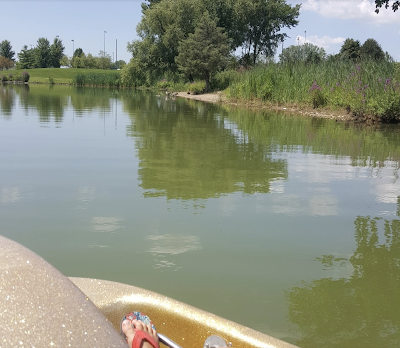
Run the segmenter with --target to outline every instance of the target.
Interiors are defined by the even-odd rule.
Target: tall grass
[[[113,87],[119,87],[121,84],[120,73],[114,72],[116,73],[106,73],[108,74],[100,73],[94,73],[82,74],[82,73],[75,75],[72,81],[72,84],[80,87],[85,86]]]
[[[364,61],[357,64],[344,61],[328,61],[318,64],[278,64],[274,63],[229,75],[229,97],[247,101],[256,99],[277,104],[299,104],[316,108],[326,106],[333,108],[343,108],[358,118],[365,118],[386,121],[400,121],[400,75],[399,70],[395,63],[388,62]]]

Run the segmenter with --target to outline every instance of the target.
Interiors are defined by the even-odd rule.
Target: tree
[[[60,62],[64,52],[65,47],[63,45],[61,40],[57,37],[56,37],[53,42],[53,43],[50,47],[50,66],[56,68],[60,68]]]
[[[75,50],[73,54],[73,57],[82,57],[80,56],[84,55],[84,50],[83,52],[82,48],[79,48],[75,49]]]
[[[111,56],[101,50],[98,55],[97,59],[97,68],[100,69],[110,69],[111,65]]]
[[[50,44],[48,40],[47,39],[42,37],[37,40],[37,45],[35,49],[35,60],[36,58],[35,66],[39,68],[46,68],[50,66],[51,55],[50,50]]]
[[[261,53],[268,58],[275,54],[277,46],[289,35],[280,32],[284,27],[291,28],[297,25],[299,21],[297,19],[299,15],[300,5],[296,5],[292,7],[283,0],[244,0],[240,4],[243,15],[242,20],[244,24],[243,39],[242,47],[244,48],[246,57],[249,62],[255,65],[257,59]]]
[[[89,53],[84,60],[84,67],[87,69],[93,69],[97,68],[97,63],[96,59],[93,55]]]
[[[279,59],[281,63],[296,63],[300,62],[309,63],[318,63],[326,59],[326,53],[324,49],[313,44],[309,43],[305,43],[304,45],[292,45],[284,49],[280,55],[279,54]]]
[[[360,42],[357,40],[351,39],[349,38],[344,41],[339,53],[342,58],[346,60],[349,59],[354,61],[360,58]]]
[[[375,40],[370,38],[369,40],[368,38],[360,48],[360,55],[361,59],[366,59],[381,60],[385,59],[385,54],[378,42]]]
[[[180,70],[184,72],[187,76],[199,74],[206,80],[206,91],[210,90],[209,89],[211,73],[220,69],[229,54],[228,36],[223,30],[223,29],[217,26],[216,20],[212,20],[208,12],[205,12],[198,25],[195,30],[194,34],[189,34],[189,36],[186,40],[182,41],[179,47],[179,54],[175,59]]]
[[[19,59],[17,63],[17,68],[20,69],[27,69],[34,68],[35,66],[35,53],[34,49],[28,49],[27,45],[24,45],[20,53],[18,53],[18,57]]]
[[[60,66],[68,66],[68,68],[71,64],[71,62],[67,55],[63,54],[63,55],[60,60]]]
[[[14,60],[14,57],[15,53],[12,49],[11,43],[7,40],[3,40],[0,44],[0,56],[7,58],[11,60]]]
[[[0,56],[0,70],[4,70],[3,69],[7,70],[13,67],[15,62],[10,59],[3,56]]]
[[[389,8],[389,0],[375,0],[376,8],[375,12],[378,13],[379,13],[380,9],[383,5],[385,8],[385,9]],[[396,1],[394,1],[392,5],[392,9],[394,12],[398,10],[400,6],[400,1],[398,0]]]

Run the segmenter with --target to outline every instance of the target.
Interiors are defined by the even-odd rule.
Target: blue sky
[[[71,57],[74,48],[82,48],[84,52],[96,55],[105,47],[106,51],[112,57],[129,61],[131,55],[126,49],[127,42],[137,39],[136,32],[136,27],[141,18],[141,6],[142,0],[111,1],[107,0],[99,1],[94,0],[66,1],[49,0],[42,1],[0,0],[0,7],[3,13],[1,21],[0,41],[9,40],[15,52],[20,52],[23,45],[35,46],[38,38],[45,37],[51,42],[58,35],[65,47],[65,53]],[[400,62],[400,11],[394,13],[390,10],[382,9],[379,14],[374,13],[374,0],[306,0],[302,1],[286,0],[291,4],[302,3],[299,26],[286,31],[291,38],[285,41],[284,47],[306,41],[322,47],[329,53],[338,53],[343,42],[347,38],[352,38],[358,40],[362,43],[369,38],[373,38],[380,43],[384,51],[388,51],[396,60]]]

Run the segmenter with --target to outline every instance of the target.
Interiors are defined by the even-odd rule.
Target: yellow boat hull
[[[211,335],[219,335],[234,347],[290,348],[295,346],[210,313],[151,291],[129,285],[109,281],[84,278],[67,278],[35,253],[15,242],[0,236],[0,320],[1,324],[0,333],[1,340],[0,347],[101,347],[127,347],[126,343],[119,334],[120,321],[123,316],[132,311],[139,311],[149,315],[159,332],[168,337],[184,348],[195,347],[202,348],[206,338]]]

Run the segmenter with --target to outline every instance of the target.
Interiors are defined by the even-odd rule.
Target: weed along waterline
[[[155,95],[154,91],[34,84],[0,84],[0,148],[8,150],[1,153],[0,172],[0,230],[2,235],[26,246],[67,276],[103,279],[148,289],[301,347],[340,346],[387,347],[399,345],[398,314],[400,303],[395,295],[398,285],[399,186],[398,175],[400,157],[399,128],[396,124],[368,127],[326,119],[307,118],[275,111],[228,108],[222,105]],[[385,334],[389,324],[393,334]]]

